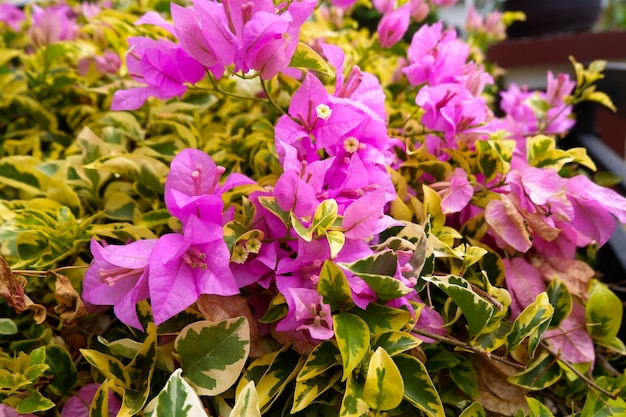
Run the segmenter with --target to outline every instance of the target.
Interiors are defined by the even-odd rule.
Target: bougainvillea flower
[[[18,413],[15,409],[3,403],[0,403],[0,417],[38,417],[31,413],[26,414],[22,414]]]
[[[219,224],[223,223],[222,215],[223,205],[221,194],[239,185],[254,184],[252,180],[242,174],[234,173],[229,174],[224,184],[220,184],[221,175],[225,172],[224,168],[216,165],[212,158],[206,153],[197,149],[187,148],[177,154],[172,161],[165,183],[164,199],[167,209],[184,224],[191,215],[195,216],[202,220],[206,220]]]
[[[90,407],[93,399],[101,384],[97,383],[90,383],[81,387],[79,391],[65,402],[61,411],[61,417],[89,417],[90,413]],[[114,395],[112,391],[109,391],[108,404],[108,413],[109,417],[115,417],[118,413],[121,407],[121,401]]]
[[[446,181],[430,184],[430,187],[436,190],[441,195],[441,204],[442,212],[445,214],[457,213],[467,206],[473,196],[474,192],[473,187],[468,179],[467,172],[461,168],[457,167],[453,171],[452,175]]]
[[[24,22],[26,18],[25,13],[21,9],[14,5],[10,3],[2,3],[0,6],[0,22],[4,23],[8,26],[14,31],[19,31],[23,22]]]
[[[432,86],[425,86],[421,88],[415,99],[417,105],[425,110],[421,120],[425,127],[436,132],[442,132],[446,141],[451,141],[457,133],[473,131],[487,121],[489,113],[483,98],[476,97],[461,84],[453,83],[445,83]],[[488,127],[484,127],[485,132],[490,129]]]
[[[291,287],[283,292],[290,310],[284,319],[277,323],[276,331],[307,330],[312,339],[321,340],[330,339],[334,335],[331,311],[328,304],[323,303],[322,296],[314,289]]]
[[[88,302],[95,305],[113,305],[115,314],[123,323],[142,330],[136,311],[137,302],[148,298],[147,267],[150,254],[157,241],[156,239],[135,241],[125,245],[113,245],[101,246],[96,240],[92,239],[90,249],[94,258],[92,263],[85,274],[83,285],[83,298]]]
[[[236,281],[229,267],[230,253],[223,239],[223,231],[221,226],[215,223],[203,221],[192,215],[187,221],[183,234],[173,233],[163,235],[158,240],[149,258],[149,286],[154,322],[160,324],[195,303],[201,294],[234,295],[240,293]]]
[[[171,11],[175,36],[178,38],[180,44],[185,51],[212,72],[215,77],[219,79],[224,72],[224,67],[234,62],[237,45],[237,38],[229,31],[226,15],[223,4],[212,1],[195,1],[193,8],[183,7],[171,2]]]
[[[148,97],[153,96],[162,100],[179,97],[187,91],[187,83],[196,83],[205,77],[205,69],[199,62],[189,56],[179,45],[164,39],[155,40],[143,37],[132,37],[128,39],[130,47],[127,56],[127,65],[130,75],[137,81],[147,86],[122,90],[118,90],[114,94],[111,106],[111,110],[134,110],[140,108]]]
[[[71,40],[76,37],[78,30],[78,26],[76,22],[76,16],[72,9],[64,3],[43,8],[33,4],[32,7],[32,25],[29,30],[29,34],[34,43],[39,46],[50,45],[65,40]]]
[[[583,246],[594,241],[602,245],[609,239],[615,227],[615,218],[621,223],[626,223],[626,198],[611,189],[597,185],[585,176],[579,175],[568,179],[566,187],[568,200],[572,203],[574,214],[571,225],[579,235],[579,244]]]
[[[569,74],[564,73],[560,73],[555,77],[551,70],[547,72],[547,85],[545,95],[546,102],[552,107],[559,107],[564,105],[564,97],[572,93],[576,85],[575,81],[571,80]]]
[[[509,308],[511,313],[511,318],[514,319],[520,314],[522,310],[535,301],[537,295],[546,290],[546,285],[539,270],[523,258],[519,257],[509,259],[503,259],[506,285],[512,300]]]
[[[399,40],[400,41],[408,29],[410,23],[411,13],[411,3],[407,3],[402,6],[394,10],[385,13],[378,24],[377,30],[381,46],[385,48],[389,48],[396,44]]]
[[[432,25],[424,25],[415,33],[407,52],[409,61],[409,65],[405,67],[403,71],[412,85],[419,85],[425,83],[432,86],[442,83],[454,81],[456,77],[461,76],[466,62],[469,56],[469,46],[457,38],[455,30],[443,30],[443,25],[440,21]]]
[[[388,228],[395,225],[400,225],[401,223],[387,215],[384,214],[384,207],[386,202],[384,189],[381,188],[372,192],[357,199],[346,208],[343,214],[343,219],[341,225],[347,239],[365,239],[383,231]]]

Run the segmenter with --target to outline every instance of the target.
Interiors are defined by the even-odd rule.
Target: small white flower
[[[324,120],[328,120],[330,117],[332,113],[332,111],[328,105],[324,104],[320,104],[315,107],[315,109],[317,117]]]

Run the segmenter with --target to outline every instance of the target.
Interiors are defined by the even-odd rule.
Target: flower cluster
[[[205,71],[209,71],[217,80],[221,78],[229,65],[233,71],[252,72],[267,80],[275,76],[287,67],[296,49],[300,27],[312,13],[316,3],[312,0],[289,2],[288,7],[276,10],[272,1],[268,0],[257,1],[235,0],[221,3],[210,1],[195,2],[192,7],[183,7],[172,3],[171,12],[173,23],[169,23],[156,13],[147,13],[136,24],[151,24],[167,30],[179,43],[164,39],[155,40],[145,37],[129,38],[128,69],[134,79],[146,86],[117,91],[113,99],[112,109],[130,110],[139,108],[149,96],[165,99],[180,96],[187,90],[186,84],[194,84],[204,78]]]

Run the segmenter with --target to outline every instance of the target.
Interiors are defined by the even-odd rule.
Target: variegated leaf
[[[464,410],[459,417],[486,417],[486,413],[485,410],[482,405],[478,402],[474,402]]]
[[[373,410],[382,411],[390,410],[400,405],[403,398],[404,390],[404,384],[401,373],[389,354],[382,347],[378,347],[375,351],[370,360],[366,376],[363,394],[364,399]]]
[[[561,368],[553,356],[548,351],[543,351],[529,363],[524,371],[520,372],[509,377],[508,381],[516,385],[532,390],[541,390],[550,386],[556,382],[561,378],[562,372]]]
[[[345,235],[342,231],[336,230],[331,230],[326,232],[326,238],[329,244],[330,249],[330,253],[331,259],[334,259],[342,249],[345,243]]]
[[[404,384],[404,398],[414,406],[429,416],[440,417],[445,417],[445,414],[442,401],[423,363],[416,358],[406,354],[400,354],[393,357],[393,359],[401,373]]]
[[[400,331],[388,331],[377,335],[372,338],[371,345],[374,350],[379,347],[381,347],[391,356],[401,353],[419,346],[423,341],[409,333]]]
[[[340,307],[347,310],[351,308],[353,304],[350,286],[344,272],[336,264],[327,259],[322,266],[317,286],[317,290],[323,298],[324,302],[330,305],[332,310],[336,310]]]
[[[261,413],[259,408],[258,397],[254,382],[250,380],[239,393],[234,406],[229,416],[230,417],[261,417]]]
[[[185,379],[187,379],[200,395],[216,395],[223,392],[232,386],[239,377],[249,353],[250,345],[250,328],[246,317],[240,317],[217,322],[201,321],[188,325],[180,332],[175,341],[175,348],[180,357]]]
[[[208,416],[198,395],[191,385],[181,376],[183,370],[179,367],[170,376],[164,387],[159,393],[146,407],[145,412],[147,417],[206,417]]]
[[[370,303],[365,310],[355,309],[352,313],[363,319],[367,324],[372,335],[380,334],[381,332],[401,330],[410,323],[413,318],[410,312],[404,310],[375,303]]]
[[[320,396],[336,383],[342,375],[341,369],[329,369],[329,370],[310,379],[296,381],[293,405],[290,412],[293,414],[304,410]]]
[[[292,67],[317,71],[333,77],[335,73],[332,67],[316,52],[313,49],[303,42],[298,42],[296,50],[290,62],[289,66]]]
[[[446,293],[460,309],[467,320],[470,337],[479,333],[484,326],[488,324],[495,310],[495,306],[472,290],[470,284],[464,278],[452,275],[445,276],[431,276],[423,277],[423,279],[435,285]]]
[[[117,381],[119,386],[129,387],[131,383],[131,378],[129,373],[122,362],[113,357],[92,349],[80,349],[81,353],[86,360],[95,368],[99,370],[108,379]]]
[[[312,350],[297,377],[297,381],[304,381],[318,376],[335,366],[340,364],[339,360],[341,359],[340,353],[338,348],[334,341],[330,340],[327,340],[320,343]]]
[[[623,313],[622,301],[605,284],[595,281],[592,286],[591,292],[585,308],[585,313],[587,329],[593,339],[605,342],[611,340],[616,337],[620,329]]]
[[[253,362],[244,375],[237,388],[237,394],[245,387],[246,381],[255,381],[259,406],[261,413],[265,413],[278,398],[289,382],[293,380],[302,368],[305,358],[300,355],[287,345],[275,354],[264,355]]]
[[[539,401],[535,399],[530,397],[525,397],[529,407],[529,413],[528,417],[553,417],[553,414],[548,407],[547,407]]]
[[[352,313],[341,312],[333,315],[333,326],[337,343],[341,356],[344,373],[342,380],[345,380],[360,363],[368,351],[370,346],[370,332],[366,323],[360,318]]]
[[[535,302],[526,307],[515,320],[511,331],[506,338],[507,351],[511,351],[517,348],[522,341],[528,337],[535,335],[536,338],[542,334],[546,329],[552,316],[554,309],[550,303],[546,293],[542,292],[536,298]]]
[[[347,379],[339,415],[342,417],[364,417],[369,415],[370,409],[368,405],[363,398],[364,383],[359,379],[355,378],[351,373]]]
[[[572,311],[572,297],[566,286],[556,275],[550,282],[546,290],[550,304],[553,306],[554,310],[552,318],[549,325],[549,328],[555,328],[559,326]]]

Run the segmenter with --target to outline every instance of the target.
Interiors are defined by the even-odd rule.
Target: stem
[[[524,370],[526,369],[525,365],[510,361],[500,356],[494,355],[487,351],[470,345],[466,343],[456,339],[445,336],[439,335],[419,329],[414,328],[412,332],[453,346],[462,348],[481,355],[488,359],[492,359],[498,362],[502,363],[520,370]]]
[[[270,104],[280,113],[284,115],[287,114],[275,101],[272,97],[267,86],[266,81],[260,78],[261,85],[266,96]]]
[[[211,89],[199,87],[194,85],[190,86],[195,89],[209,91],[213,91],[223,95],[240,99],[245,100],[249,100],[258,102],[267,103],[268,101],[261,98],[253,97],[243,96],[221,89],[217,84],[217,82],[211,74],[209,78],[213,87]]]
[[[595,390],[615,401],[618,397],[619,392],[617,393],[613,393],[597,385],[594,381],[590,379],[585,375],[576,369],[573,365],[566,361],[561,360],[560,363],[567,367],[570,370],[590,388]],[[551,352],[546,343],[541,341],[542,346],[547,350]],[[557,359],[561,355],[553,353]]]

